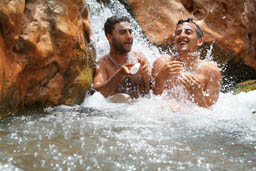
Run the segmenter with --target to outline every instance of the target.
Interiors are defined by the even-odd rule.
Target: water
[[[25,112],[18,116],[12,116],[0,121],[0,170],[119,170],[233,170],[256,170],[256,118],[255,114],[256,108],[256,91],[235,95],[228,93],[221,93],[218,102],[209,109],[201,108],[192,104],[184,104],[180,112],[174,113],[170,111],[168,103],[163,97],[153,95],[149,98],[141,98],[136,100],[131,104],[115,104],[104,98],[100,93],[96,93],[92,96],[87,96],[83,104],[73,107],[63,106],[41,109],[34,109]],[[92,18],[101,15],[96,22],[91,24],[96,28],[94,36],[94,43],[98,46],[97,57],[107,53],[106,43],[101,35],[101,26],[107,17],[112,15],[113,7],[118,6],[117,11],[126,13],[125,9],[117,2],[111,2],[110,8],[106,8],[92,0],[88,0],[88,6],[95,10],[90,14]],[[156,48],[149,45],[138,30],[135,42],[139,42],[136,47],[140,47],[150,59],[151,63],[159,53]]]
[[[12,170],[16,168],[23,170],[119,170],[256,170],[256,118],[252,113],[255,109],[255,101],[256,91],[244,93],[235,96],[231,94],[221,94],[219,102],[210,109],[205,109],[194,106],[184,106],[180,112],[176,113],[169,112],[168,104],[160,97],[152,96],[152,98],[139,99],[132,104],[114,104],[105,99],[98,93],[90,97],[80,106],[71,107],[63,106],[41,110],[33,110],[22,116],[13,116],[0,121],[0,169]]]

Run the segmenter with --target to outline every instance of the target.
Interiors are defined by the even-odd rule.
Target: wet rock
[[[81,103],[84,97],[86,92],[91,86],[95,55],[95,50],[89,46],[91,33],[87,9],[82,0],[74,1],[48,0],[50,1],[37,0],[39,1],[10,0],[12,1],[1,1],[0,4],[0,67],[0,118],[5,116],[20,109],[29,107],[34,105],[45,106],[49,106],[63,104],[71,105]]]
[[[234,94],[238,94],[242,92],[247,92],[251,91],[256,90],[256,80],[247,80],[249,81],[245,81],[240,83],[235,86]]]
[[[110,0],[95,0],[100,3],[109,4],[110,2]]]

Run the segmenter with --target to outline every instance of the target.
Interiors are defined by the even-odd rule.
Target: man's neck
[[[108,54],[110,54],[110,56],[112,59],[113,60],[119,65],[123,65],[127,63],[128,59],[128,53],[120,53],[112,51]]]
[[[184,62],[184,67],[188,69],[192,69],[192,70],[197,66],[199,58],[199,56],[198,52],[190,52],[188,53],[182,53],[178,54],[178,60],[182,62],[183,64]]]

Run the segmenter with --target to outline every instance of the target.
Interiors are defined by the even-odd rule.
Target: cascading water
[[[208,110],[191,104],[185,105],[180,112],[174,113],[170,112],[167,102],[160,96],[153,96],[136,100],[133,104],[114,104],[103,98],[100,93],[96,93],[92,96],[87,97],[82,105],[73,107],[62,106],[40,110],[32,110],[20,116],[12,116],[0,121],[0,170],[129,170],[256,170],[256,119],[254,113],[256,106],[256,90],[248,93],[241,93],[237,95],[221,93],[218,102]],[[97,58],[108,52],[108,45],[102,28],[106,18],[114,14],[128,14],[122,5],[115,1],[111,1],[109,8],[97,3],[94,0],[87,0],[94,33],[94,44],[97,50]],[[134,43],[134,48],[143,51],[149,59],[151,64],[159,54],[158,49],[147,44],[135,22],[133,22],[135,38]]]

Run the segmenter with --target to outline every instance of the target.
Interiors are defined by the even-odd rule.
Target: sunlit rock
[[[53,0],[46,1],[42,0],[34,1],[30,0],[26,1],[22,0],[13,0],[9,1],[0,1],[0,64],[0,99],[1,103],[0,108],[0,116],[3,117],[9,113],[14,112],[21,108],[37,105],[43,106],[63,104],[71,105],[81,103],[92,82],[92,70],[94,63],[95,54],[94,49],[89,46],[90,36],[91,32],[88,17],[88,12],[83,1]]]
[[[211,45],[214,40],[216,42],[214,51],[216,55],[216,60],[227,62],[231,60],[236,62],[240,61],[256,69],[256,48],[255,50],[256,42],[256,23],[255,19],[256,13],[256,1],[252,0],[245,1],[237,0],[220,1],[220,0],[215,1],[201,0],[167,0],[163,1],[149,0],[145,1],[137,0],[119,0],[128,7],[126,8],[131,10],[129,11],[133,14],[150,41],[155,44],[163,47],[172,43],[174,30],[179,19],[186,19],[190,17],[194,18],[196,23],[200,25],[205,34],[204,38],[207,46]]]

